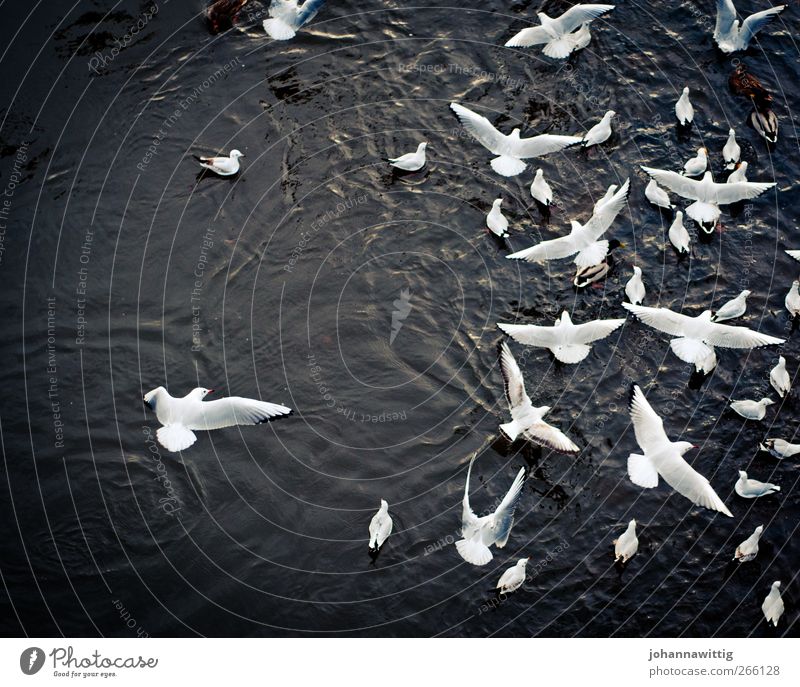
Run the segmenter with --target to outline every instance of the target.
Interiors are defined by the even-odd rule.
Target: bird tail
[[[278,18],[270,18],[263,21],[263,27],[270,37],[276,40],[291,40],[296,34],[295,29],[282,19]]]
[[[202,164],[203,164],[207,163],[208,159],[208,158],[192,154],[192,157],[197,161]]]
[[[718,206],[700,201],[696,201],[686,208],[686,212],[688,216],[703,225],[712,225],[716,223],[721,213]]]
[[[176,452],[181,451],[191,446],[196,440],[196,435],[190,430],[184,426],[175,424],[162,427],[157,430],[157,437],[160,443],[168,450],[172,452]]]
[[[670,340],[670,347],[677,357],[685,362],[695,364],[706,360],[714,351],[701,341],[694,339],[683,337]]]
[[[491,561],[493,556],[488,547],[473,539],[461,539],[456,542],[456,546],[457,550],[464,560],[474,565],[479,566],[485,565]]]
[[[518,158],[502,155],[495,158],[490,163],[495,172],[506,177],[512,177],[521,174],[524,170],[527,164]]]
[[[637,485],[646,488],[655,488],[658,484],[658,472],[649,457],[639,454],[629,454],[627,467],[629,476],[632,482]]]
[[[513,442],[517,437],[522,429],[515,419],[510,422],[502,424],[499,427],[501,431],[509,440]]]
[[[563,59],[569,56],[575,48],[576,42],[569,36],[565,36],[552,41],[545,45],[543,52],[546,56],[556,59]]]
[[[557,346],[551,349],[556,359],[563,363],[570,364],[578,363],[587,357],[591,350],[591,346],[584,344],[572,344],[568,345]]]

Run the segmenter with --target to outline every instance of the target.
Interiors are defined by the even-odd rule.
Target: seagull
[[[576,4],[557,18],[552,18],[542,12],[537,13],[541,26],[529,27],[521,30],[505,43],[505,47],[526,47],[534,45],[544,45],[543,52],[546,56],[557,59],[565,59],[575,50],[586,46],[590,39],[588,24],[595,19],[614,9],[614,5],[594,4]]]
[[[675,337],[670,342],[670,347],[677,357],[685,362],[697,364],[710,356],[714,351],[714,347],[748,349],[785,342],[784,340],[740,326],[733,326],[711,322],[711,311],[707,310],[694,317],[675,312],[663,307],[656,308],[623,303],[624,307],[647,325]]]
[[[567,364],[580,362],[587,357],[591,350],[591,343],[605,338],[625,323],[625,319],[594,320],[581,324],[573,324],[568,313],[565,309],[552,327],[498,323],[498,327],[504,332],[520,343],[527,345],[548,348],[559,361]]]
[[[687,214],[705,229],[709,226],[712,230],[720,216],[719,205],[728,205],[742,200],[755,198],[776,185],[774,182],[767,183],[745,182],[730,184],[721,184],[714,182],[710,171],[706,171],[702,179],[698,181],[668,170],[661,170],[643,166],[642,169],[659,183],[684,198],[695,201],[686,210]]]
[[[683,211],[677,211],[674,219],[668,231],[668,237],[673,247],[677,250],[679,254],[688,253],[690,244],[690,236],[688,231],[685,227],[683,221]]]
[[[684,166],[684,176],[693,177],[699,176],[706,171],[708,163],[706,148],[702,147],[697,149],[697,156],[688,160]]]
[[[467,474],[462,517],[462,538],[456,542],[456,548],[464,560],[476,566],[482,566],[492,560],[493,556],[489,548],[493,544],[502,549],[506,545],[514,520],[514,512],[520,497],[525,477],[525,469],[521,468],[507,493],[495,511],[487,515],[479,517],[471,510],[469,499],[469,485],[472,467],[477,455],[470,460]]]
[[[731,401],[730,406],[732,410],[746,419],[760,421],[765,417],[767,406],[774,404],[774,401],[766,397],[758,401],[749,400]]]
[[[785,306],[792,316],[795,317],[800,313],[800,280],[794,280],[790,289],[785,298]]]
[[[214,390],[201,387],[195,388],[182,398],[172,397],[162,385],[146,393],[143,401],[156,412],[157,419],[163,426],[158,429],[156,433],[159,443],[171,452],[182,451],[196,442],[196,436],[192,430],[213,430],[238,425],[255,425],[292,412],[290,408],[278,404],[235,396],[206,402],[202,400]]]
[[[712,317],[712,322],[720,322],[740,317],[746,313],[746,301],[752,291],[747,290],[743,290],[734,298],[728,301],[720,307]]]
[[[426,150],[427,142],[423,142],[418,145],[417,150],[413,153],[408,153],[396,158],[389,158],[388,161],[395,168],[405,171],[417,171],[423,168],[426,163]]]
[[[377,553],[388,538],[392,531],[393,527],[393,521],[388,511],[388,502],[382,499],[380,503],[380,508],[371,520],[369,527],[369,533],[370,537],[369,544],[369,550],[373,553]]]
[[[733,560],[737,560],[739,563],[748,562],[755,558],[759,550],[758,543],[764,528],[763,526],[758,526],[750,536],[737,546]]]
[[[326,0],[305,0],[301,6],[297,0],[272,0],[269,10],[270,17],[263,22],[263,28],[274,40],[288,40],[294,37],[297,31],[314,17]]]
[[[550,406],[534,407],[526,392],[522,373],[506,342],[500,344],[500,363],[505,389],[505,394],[511,413],[512,421],[499,426],[502,433],[513,441],[521,434],[527,439],[539,445],[564,453],[576,453],[581,450],[560,430],[544,421],[543,417],[551,410]]]
[[[595,202],[593,209],[593,214],[597,214],[604,204],[611,200],[618,189],[618,185],[612,183],[608,188],[605,194],[599,200]]]
[[[517,127],[508,135],[501,134],[489,121],[486,117],[480,115],[459,104],[454,102],[450,106],[469,133],[482,145],[496,156],[490,163],[495,172],[506,177],[513,177],[523,172],[526,166],[522,159],[534,158],[558,151],[582,141],[581,137],[544,134],[528,138],[520,138],[520,131]]]
[[[519,259],[540,263],[548,260],[564,258],[577,254],[573,262],[581,268],[599,264],[608,253],[609,241],[600,239],[626,204],[630,188],[629,178],[610,199],[605,201],[597,201],[593,215],[584,226],[575,220],[571,220],[571,231],[569,235],[545,241],[523,250],[507,255],[506,259]]]
[[[734,128],[730,128],[728,138],[722,150],[724,160],[726,164],[726,169],[733,170],[740,158],[741,149],[736,140]]]
[[[774,581],[771,586],[771,590],[762,603],[762,611],[768,623],[772,622],[773,626],[777,627],[778,622],[784,611],[784,604],[779,589],[780,591],[781,581]]]
[[[609,110],[604,115],[601,120],[590,129],[584,136],[582,140],[582,145],[586,148],[602,143],[609,139],[612,133],[611,120],[616,114],[613,110]]]
[[[617,539],[613,541],[615,549],[614,553],[615,557],[615,562],[625,563],[638,551],[638,539],[636,535],[636,522],[633,518],[629,523],[625,532]]]
[[[740,497],[751,499],[775,493],[780,491],[780,486],[769,483],[765,483],[753,479],[749,479],[746,472],[740,470],[738,479],[735,485],[735,491]]]
[[[240,167],[239,158],[245,157],[239,150],[233,149],[228,156],[206,157],[194,155],[195,159],[200,163],[200,166],[221,176],[232,176],[239,172]]]
[[[746,172],[748,167],[748,163],[746,161],[742,161],[735,166],[735,168],[727,178],[726,183],[733,184],[731,183],[747,182]]]
[[[497,583],[496,588],[502,594],[513,592],[520,587],[524,583],[526,576],[526,568],[529,558],[521,558],[516,564],[505,571]]]
[[[732,0],[717,0],[717,12],[715,28],[713,36],[716,43],[723,52],[728,54],[738,51],[747,49],[751,40],[773,17],[783,11],[786,6],[781,5],[750,15],[741,24],[736,18],[737,12]]]
[[[786,397],[790,391],[791,387],[791,380],[786,368],[786,361],[783,356],[779,356],[778,364],[770,371],[770,382],[773,387],[781,398]]]
[[[645,190],[645,196],[654,205],[667,209],[674,209],[675,205],[671,203],[668,195],[657,183],[654,179],[651,179]]]
[[[683,88],[682,94],[675,105],[675,112],[679,123],[684,126],[691,124],[694,116],[694,109],[689,98],[689,86]]]
[[[641,268],[637,266],[633,266],[633,275],[626,284],[625,289],[625,293],[631,303],[638,305],[641,304],[645,296],[645,287],[642,280],[642,272]]]
[[[536,172],[534,179],[530,187],[530,193],[533,198],[544,206],[549,207],[553,198],[552,190],[544,178],[543,171],[540,167]]]
[[[793,456],[800,453],[800,444],[793,444],[779,438],[769,438],[771,439],[766,439],[764,443],[760,445],[761,450],[769,452],[774,456],[780,459]]]
[[[499,198],[493,201],[492,209],[491,209],[486,218],[486,224],[490,231],[499,237],[503,238],[508,236],[508,220],[502,213],[501,208],[502,202],[502,198]]]
[[[657,487],[659,475],[679,493],[695,504],[734,517],[711,486],[707,479],[701,475],[683,458],[683,454],[696,446],[686,441],[671,442],[664,431],[662,419],[652,408],[638,385],[634,385],[630,405],[630,412],[637,443],[645,454],[629,454],[627,467],[629,476],[633,483],[645,488]]]

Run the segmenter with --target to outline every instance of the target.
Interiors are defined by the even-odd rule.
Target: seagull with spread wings
[[[737,11],[732,0],[717,0],[717,11],[715,27],[713,38],[722,51],[729,54],[738,51],[747,49],[751,40],[771,19],[785,9],[785,5],[776,6],[750,15],[742,22],[736,19]]]
[[[490,163],[495,172],[506,177],[513,177],[523,172],[526,167],[525,159],[535,158],[558,151],[581,142],[582,137],[546,134],[539,135],[529,138],[520,138],[520,129],[516,128],[508,135],[501,134],[486,117],[480,115],[457,103],[451,103],[450,107],[457,116],[466,130],[482,145],[496,156]]]

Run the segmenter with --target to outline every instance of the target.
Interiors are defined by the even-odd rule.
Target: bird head
[[[775,401],[767,397],[763,397],[765,398],[762,398],[761,402],[764,406],[768,406],[773,404],[776,402]]]
[[[499,198],[493,201],[493,208],[496,209],[500,209],[500,208],[502,204],[502,198]]]
[[[637,266],[633,266],[633,271],[635,276],[640,277],[641,277],[642,272],[641,268]]]
[[[427,142],[423,142],[418,145],[417,153],[418,152],[426,151],[425,150],[427,146]]]
[[[245,156],[241,153],[238,149],[233,149],[230,153],[229,157],[233,159],[237,159]]]
[[[687,452],[692,449],[696,449],[697,446],[689,442],[683,441],[679,441],[674,444],[675,447],[682,456]]]
[[[565,310],[561,314],[560,320],[556,320],[556,325],[564,325],[572,323],[569,313]]]
[[[777,589],[779,589],[781,586],[781,582],[779,581],[774,581],[772,584],[772,588]]]
[[[515,140],[519,140],[520,138],[520,129],[518,128],[514,128],[509,136],[511,139]]]
[[[388,504],[386,500],[382,499],[381,500],[381,510],[386,511],[388,511]]]
[[[746,471],[740,470],[738,472],[740,480],[746,480],[748,479]]]
[[[740,294],[740,296],[746,299],[747,298],[751,295],[751,291],[749,290],[743,290]]]
[[[698,317],[699,320],[710,321],[712,317],[712,311],[710,310],[704,310]]]
[[[542,168],[540,168],[536,170],[535,177],[537,179],[539,179],[543,177],[543,172]]]
[[[197,400],[201,400],[214,391],[215,390],[202,387],[197,387],[190,392],[190,396],[197,399]]]
[[[523,567],[529,562],[529,558],[527,557],[525,558],[523,558],[518,561],[517,565]]]
[[[760,535],[763,531],[764,527],[763,525],[759,525],[755,530],[756,533]]]
[[[688,96],[689,94],[689,87],[687,86],[683,88],[682,94]]]
[[[633,519],[629,522],[628,527],[628,529],[631,530],[635,530],[637,523],[635,519]]]

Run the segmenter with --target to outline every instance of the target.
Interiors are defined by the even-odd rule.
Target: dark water
[[[763,423],[748,423],[726,411],[727,399],[764,396],[778,349],[722,353],[715,373],[698,386],[662,337],[630,321],[577,366],[558,366],[545,351],[515,345],[534,402],[553,405],[552,419],[585,449],[573,459],[500,439],[496,426],[507,418],[496,356],[497,321],[548,322],[564,307],[578,320],[622,316],[622,290],[634,262],[645,268],[648,301],[696,313],[751,288],[746,325],[789,338],[782,350],[793,373],[800,364],[800,345],[781,303],[799,266],[782,251],[800,246],[797,223],[798,184],[796,3],[769,26],[744,61],[775,93],[782,138],[772,153],[744,122],[750,108],[725,86],[735,61],[718,53],[710,40],[712,2],[619,2],[615,12],[594,24],[592,44],[562,64],[500,46],[543,6],[503,0],[408,8],[401,3],[331,0],[311,26],[290,43],[274,44],[245,12],[237,29],[212,37],[199,17],[204,3],[160,0],[154,13],[150,2],[4,3],[0,185],[6,192],[2,260],[3,312],[0,632],[6,635],[114,635],[772,636],[798,634],[798,463],[756,452],[765,435],[797,439],[798,397],[772,407]],[[735,125],[751,180],[778,181],[778,190],[723,216],[724,231],[680,261],[665,243],[669,218],[645,202],[642,164],[675,168],[705,144],[719,177],[722,144]],[[536,166],[514,179],[499,178],[488,166],[489,155],[462,133],[446,105],[455,99],[475,107],[507,131],[574,133],[616,109],[616,135],[599,149],[552,155],[540,161],[560,203],[547,225],[526,191]],[[734,520],[695,508],[665,487],[645,492],[626,479],[626,457],[636,446],[624,407],[632,380],[642,384],[671,433],[701,446],[687,455],[730,506]],[[142,407],[142,394],[161,383],[178,395],[197,385],[287,403],[296,414],[270,425],[205,433],[180,457],[154,446],[155,417]],[[613,226],[615,268],[601,287],[575,292],[569,260],[544,267],[505,261],[506,253],[562,233],[571,217],[586,220],[598,195],[631,175],[631,205]],[[467,461],[478,450],[472,503],[482,513],[500,499],[521,465],[531,468],[509,544],[483,569],[466,565],[454,551]],[[234,180],[200,178],[189,152],[243,150],[244,173]],[[367,526],[382,497],[389,501],[396,529],[375,563],[367,556]],[[497,605],[489,591],[503,570],[521,555],[532,557],[526,587]],[[640,551],[622,574],[613,568],[611,542],[634,516],[640,523]],[[428,139],[430,163],[421,174],[393,178],[381,158],[411,150]],[[746,502],[732,493],[738,468],[782,486],[781,495]],[[787,611],[778,630],[768,629],[759,608],[774,579],[782,579]],[[486,234],[483,216],[500,193],[513,226],[507,243]],[[729,562],[735,546],[759,524],[767,526],[757,561],[737,568]],[[673,104],[687,83],[698,114],[689,136],[675,132]],[[409,311],[391,344],[392,313],[406,302]],[[544,10],[558,15],[566,3],[545,2]],[[746,14],[766,4],[741,1]]]

